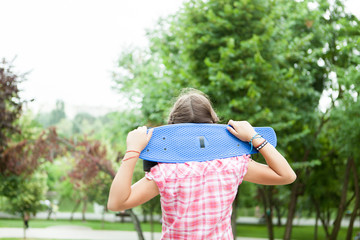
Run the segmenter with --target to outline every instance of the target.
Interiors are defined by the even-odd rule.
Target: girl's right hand
[[[249,142],[251,139],[256,133],[254,129],[250,123],[246,121],[235,121],[231,120],[227,123],[232,127],[227,127],[228,130],[235,136],[242,141]]]

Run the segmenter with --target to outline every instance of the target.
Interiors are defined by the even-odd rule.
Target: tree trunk
[[[53,207],[52,209],[52,202],[50,206],[49,206],[47,220],[50,220],[51,216],[53,211],[52,212]]]
[[[359,183],[359,179],[356,166],[354,160],[355,159],[351,159],[352,165],[353,174],[355,197],[355,203],[353,211],[350,218],[349,226],[347,232],[346,240],[351,240],[352,238],[353,231],[353,227],[358,211],[358,210],[360,207],[360,200]]]
[[[70,217],[70,221],[74,220],[73,219],[73,216],[76,211],[80,205],[81,202],[82,201],[78,200],[77,199],[75,207],[73,209]]]
[[[274,240],[274,236],[272,218],[272,188],[274,187],[269,187],[264,186],[260,187],[260,194],[262,198],[264,206],[264,214],[265,216],[268,233],[268,239],[270,240]]]
[[[154,226],[153,215],[153,211],[150,210],[150,226],[151,236],[151,240],[154,240]]]
[[[281,213],[281,209],[279,205],[280,204],[274,204],[275,212],[276,212],[277,222],[277,226],[280,226],[278,227],[282,226],[281,218],[282,214]]]
[[[102,221],[101,228],[104,229],[105,217],[105,207],[102,212],[102,219],[101,223]]]
[[[314,240],[317,240],[318,238],[318,225],[319,215],[317,211],[316,214],[315,224],[314,231]]]
[[[324,229],[325,235],[326,235],[326,239],[328,239],[330,235],[328,227],[328,224],[325,218],[325,215],[323,218],[321,215],[321,210],[319,205],[317,201],[313,199],[312,200],[313,202],[315,207],[317,216],[320,220]]]
[[[352,165],[351,158],[348,158],[347,160],[345,173],[342,191],[340,203],[338,207],[337,215],[333,225],[332,234],[331,232],[330,240],[336,240],[337,238],[337,236],[341,226],[341,221],[345,211],[346,203],[346,197],[348,189],[348,182],[349,184],[351,165]]]
[[[136,231],[138,235],[138,239],[141,240],[145,240],[143,234],[140,223],[137,217],[132,210],[133,209],[130,209],[126,210],[130,215],[134,225]]]
[[[84,199],[84,203],[82,211],[82,220],[83,222],[86,221],[85,215],[87,208],[87,202],[88,202],[86,198]]]
[[[272,195],[273,191],[272,191],[274,187],[270,186],[272,187],[267,187],[265,194],[266,193],[267,193],[268,205],[269,206],[267,210],[266,220],[267,224],[269,240],[274,240],[273,222],[273,204]]]
[[[147,213],[147,211],[143,211],[143,222],[146,223],[148,222]]]
[[[291,235],[292,231],[293,221],[295,214],[298,196],[298,189],[300,186],[300,181],[298,180],[297,182],[296,180],[292,186],[291,190],[290,203],[289,203],[287,219],[285,229],[284,238],[282,239],[287,240],[291,240]]]
[[[272,219],[272,211],[269,209],[268,208],[267,213],[266,220],[268,232],[268,239],[270,240],[274,240],[273,224]]]
[[[25,212],[26,213],[21,214],[23,215],[23,239],[26,239],[26,233],[27,229],[29,226],[29,222],[30,218],[29,214]]]
[[[232,208],[231,222],[233,235],[234,240],[236,240],[237,233],[236,224],[237,214],[238,200],[239,192],[240,188],[239,186],[238,191],[232,205],[233,210]]]

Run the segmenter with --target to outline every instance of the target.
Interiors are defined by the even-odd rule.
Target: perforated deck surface
[[[169,163],[180,163],[192,161],[206,161],[210,160],[257,153],[256,149],[254,149],[250,152],[251,147],[250,147],[249,143],[240,141],[227,130],[228,125],[218,124],[205,124],[188,123],[184,124],[179,124],[167,125],[154,128],[152,137],[149,143],[141,153],[139,158],[150,161]],[[264,137],[271,144],[276,148],[277,140],[275,132],[271,127],[255,127],[255,131]]]

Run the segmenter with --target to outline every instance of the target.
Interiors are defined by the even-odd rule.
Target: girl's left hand
[[[139,151],[140,152],[145,148],[149,141],[152,135],[153,129],[150,129],[148,133],[147,131],[147,127],[145,126],[141,127],[139,127],[136,129],[128,133],[127,140],[127,150]]]

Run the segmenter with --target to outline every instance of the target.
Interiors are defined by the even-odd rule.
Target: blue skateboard
[[[230,133],[227,129],[228,125],[218,124],[186,123],[182,124],[178,124],[166,125],[154,128],[152,136],[148,144],[140,154],[140,158],[151,162],[174,163],[181,163],[193,161],[198,161],[198,162],[231,157],[257,153],[255,148],[251,149],[250,143],[241,141]],[[259,134],[276,148],[277,140],[275,132],[271,127],[254,127],[255,131]],[[145,161],[144,162],[144,171],[145,169]]]

